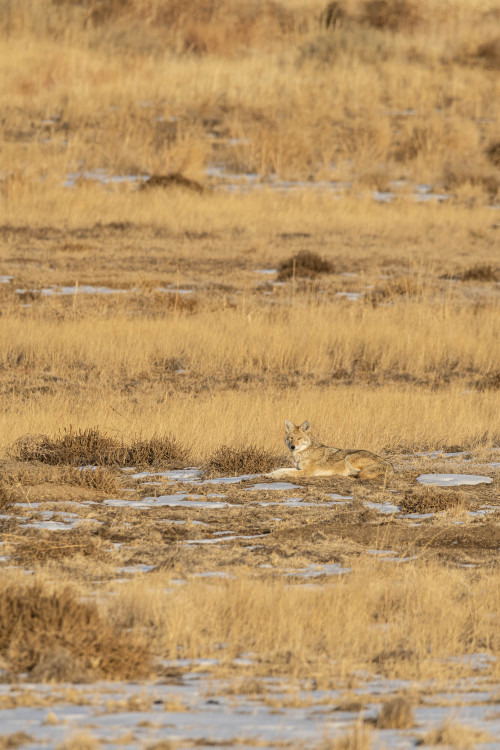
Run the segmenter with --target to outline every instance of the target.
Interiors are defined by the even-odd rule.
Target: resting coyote
[[[285,443],[292,453],[292,457],[295,468],[279,468],[267,475],[276,478],[297,476],[298,472],[301,476],[322,477],[335,475],[356,477],[362,479],[371,479],[379,476],[387,478],[394,473],[393,467],[389,462],[375,454],[365,450],[359,450],[339,449],[323,445],[310,433],[310,424],[307,420],[301,426],[296,426],[288,420],[285,420]]]

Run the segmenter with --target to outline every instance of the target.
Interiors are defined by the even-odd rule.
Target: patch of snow
[[[170,480],[186,482],[194,481],[200,478],[202,474],[202,470],[195,467],[188,467],[188,468],[177,470],[173,470],[162,472],[141,472],[132,475],[132,478],[138,480],[149,477],[163,476]]]
[[[222,477],[210,479],[203,480],[202,484],[234,484],[242,482],[247,480],[254,479],[260,476],[259,474],[248,474],[232,477]]]
[[[381,503],[367,502],[363,502],[364,506],[378,511],[385,514],[399,513],[401,509],[399,506],[393,504],[388,502]]]
[[[264,483],[256,484],[245,489],[250,491],[257,490],[286,490],[299,488],[298,486],[291,483],[283,482],[274,482],[272,483]]]
[[[448,486],[475,485],[485,483],[489,484],[493,481],[490,477],[479,475],[453,474],[424,474],[417,477],[417,481],[421,484],[426,484],[440,486]]]
[[[346,573],[351,572],[351,568],[343,568],[339,563],[329,563],[331,564],[318,565],[312,564],[304,568],[292,570],[286,573],[287,576],[291,576],[305,578],[313,578],[325,575],[342,575]]]
[[[229,506],[227,502],[213,501],[202,501],[190,500],[184,499],[190,497],[202,497],[198,495],[191,496],[187,493],[178,493],[171,495],[164,495],[156,497],[146,497],[139,501],[135,500],[111,499],[103,501],[103,504],[116,507],[147,508],[166,506],[171,507],[175,506],[195,508],[221,508]]]
[[[362,294],[361,292],[336,292],[334,296],[337,297],[342,297],[348,300],[353,301],[357,301],[361,298]]]

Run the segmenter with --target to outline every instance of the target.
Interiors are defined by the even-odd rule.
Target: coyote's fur
[[[292,453],[292,457],[295,468],[279,468],[268,475],[275,478],[304,476],[305,477],[323,477],[336,475],[364,479],[372,479],[378,477],[389,478],[394,472],[392,465],[386,460],[375,454],[365,450],[339,449],[323,445],[310,433],[310,424],[307,420],[299,426],[295,426],[291,421],[285,420],[285,443]]]

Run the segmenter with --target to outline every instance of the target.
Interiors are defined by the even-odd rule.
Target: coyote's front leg
[[[299,478],[303,473],[302,471],[295,468],[279,468],[265,475],[266,477],[275,478],[294,477]]]

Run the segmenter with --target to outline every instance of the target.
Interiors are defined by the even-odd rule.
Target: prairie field
[[[270,747],[324,750],[379,750],[425,746],[496,748],[500,742],[500,251],[500,4],[495,0],[78,0],[0,0],[0,498],[0,746],[85,750],[122,745],[145,750],[197,747]],[[388,481],[329,477],[277,481],[271,470],[293,464],[283,441],[285,419],[311,422],[313,432],[325,445],[373,451],[391,462],[396,472]]]

